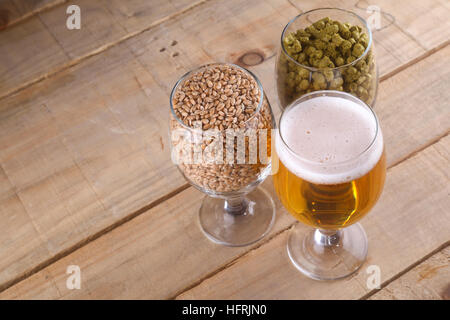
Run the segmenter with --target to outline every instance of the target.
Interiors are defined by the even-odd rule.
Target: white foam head
[[[292,173],[310,182],[321,184],[334,184],[347,182],[359,178],[371,170],[379,160],[383,151],[383,139],[381,131],[378,127],[376,118],[369,107],[355,99],[350,99],[343,93],[342,96],[318,96],[298,102],[287,109],[281,118],[279,131],[276,139],[276,151],[281,161]]]

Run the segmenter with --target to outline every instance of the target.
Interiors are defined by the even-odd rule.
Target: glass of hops
[[[271,172],[271,129],[276,126],[270,105],[265,95],[261,84],[253,73],[236,65],[223,63],[215,63],[203,66],[187,73],[175,84],[170,97],[170,127],[172,158],[187,181],[199,190],[207,195],[202,202],[199,213],[200,226],[205,235],[211,240],[217,243],[230,246],[241,246],[248,245],[257,241],[267,234],[274,222],[275,212],[273,200],[267,192],[258,186]]]
[[[320,90],[335,90],[350,93],[363,101],[373,108],[376,100],[378,81],[378,72],[374,52],[371,29],[363,18],[353,12],[342,9],[332,8],[321,8],[302,13],[291,20],[285,27],[281,35],[281,44],[276,63],[276,79],[278,96],[282,109],[298,98],[307,93]]]

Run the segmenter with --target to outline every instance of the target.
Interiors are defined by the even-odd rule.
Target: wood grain
[[[131,7],[118,7],[115,13],[107,13],[104,6],[97,8],[87,5],[89,14],[85,26],[95,34],[63,44],[64,34],[58,34],[57,20],[50,9],[38,17],[31,18],[0,33],[0,53],[7,59],[2,60],[0,86],[30,72],[36,77],[43,69],[50,77],[0,101],[0,162],[5,188],[0,201],[3,216],[11,216],[7,224],[2,224],[2,240],[0,248],[0,289],[39,270],[137,213],[144,207],[151,207],[167,195],[186,184],[169,160],[167,133],[167,98],[172,85],[181,74],[197,65],[217,60],[235,62],[250,54],[263,56],[262,62],[250,67],[262,80],[272,102],[274,101],[273,65],[279,34],[287,20],[298,12],[287,0],[249,1],[238,5],[238,1],[217,2],[212,0],[165,21],[162,8],[146,13],[157,19],[153,28],[143,31],[146,15],[133,14],[143,9],[141,1],[134,1]],[[412,152],[436,140],[448,130],[446,83],[448,79],[444,54],[437,52],[440,61],[420,65],[431,70],[425,91],[416,90],[415,83],[429,75],[422,69],[413,69],[415,73],[401,73],[384,89],[390,100],[377,106],[391,128],[392,147],[388,146],[390,164],[400,161]],[[135,32],[135,36],[56,74],[49,70],[73,58],[65,51],[77,41],[89,51],[101,43],[94,31],[105,26],[103,21],[121,21],[114,25],[124,33]],[[399,37],[395,54],[422,54],[424,50],[400,34],[392,32],[393,36]],[[378,61],[387,67],[381,72],[389,72],[401,66],[403,60],[389,58],[390,50],[378,51]],[[396,128],[398,119],[408,119],[408,123]],[[29,49],[29,43],[37,39],[35,51]],[[406,143],[400,138],[405,135],[412,138]],[[414,116],[414,112],[424,117],[424,121]],[[419,137],[413,135],[414,129],[421,132]],[[47,63],[47,56],[56,64]],[[52,32],[44,31],[45,27],[51,28]],[[113,18],[120,13],[123,18]],[[102,35],[107,38],[114,33]],[[20,227],[23,232],[15,232]]]
[[[245,248],[228,248],[215,245],[206,240],[197,226],[196,216],[203,195],[189,188],[185,191],[99,238],[5,291],[0,298],[16,297],[27,298],[35,297],[50,298],[66,297],[117,298],[166,298],[171,297],[194,285],[200,280],[235,263],[238,258],[252,248],[257,248],[260,244]],[[389,165],[397,165],[391,171],[400,173],[389,173],[390,185],[373,214],[364,219],[364,226],[370,226],[371,252],[381,257],[385,244],[380,239],[395,241],[390,247],[397,255],[399,250],[406,250],[401,260],[387,258],[376,262],[382,264],[387,276],[397,273],[405,268],[405,264],[440,245],[443,238],[447,237],[445,205],[449,203],[445,188],[448,184],[448,173],[444,170],[448,157],[446,149],[441,147],[442,142],[419,153],[419,160],[409,158],[407,167],[397,163],[412,153],[433,143],[437,137],[445,135],[450,127],[448,112],[449,93],[443,89],[450,78],[450,71],[444,68],[445,58],[449,53],[448,47],[381,83],[378,114],[384,130]],[[79,264],[83,272],[87,291],[70,291],[65,288],[65,268],[71,264]],[[405,248],[409,243],[397,243],[397,235],[403,235],[408,229],[417,232],[427,244],[420,248]],[[282,209],[277,201],[277,221],[271,236],[283,231],[293,223],[293,219]],[[264,262],[270,270],[284,253],[284,249],[269,249],[275,256]],[[418,222],[420,215],[428,201],[433,201],[432,212],[426,212],[431,218]],[[280,235],[261,247],[284,246],[284,236]],[[366,293],[357,282],[349,282],[349,288],[362,295]],[[430,149],[443,155],[435,157],[428,156]],[[413,86],[419,79],[423,79],[428,85]],[[418,172],[417,181],[408,176],[413,172]],[[414,140],[408,136],[413,132],[420,132]],[[289,268],[289,261],[282,261],[284,269]],[[271,181],[267,180],[264,185],[271,190]],[[380,243],[380,248],[374,249],[372,244]],[[253,256],[258,249],[249,253],[247,257]],[[342,290],[336,287],[334,293]],[[280,268],[280,277],[284,277]]]
[[[379,6],[382,11],[392,14],[395,18],[394,25],[398,26],[406,34],[413,39],[422,47],[426,49],[430,49],[441,43],[443,39],[450,39],[450,21],[448,18],[450,14],[450,5],[448,1],[442,0],[414,1],[401,0],[401,1],[378,0],[374,3]],[[369,4],[374,4],[372,1],[360,0],[358,4],[359,7],[366,8]]]
[[[80,7],[82,15],[82,26],[80,30],[68,30],[65,24],[65,20],[60,18],[68,16],[65,14],[66,6],[60,6],[53,9],[40,15],[41,20],[48,30],[58,42],[71,59],[77,59],[95,50],[119,42],[169,18],[173,17],[189,8],[190,8],[203,1],[194,1],[184,0],[172,2],[163,0],[153,0],[151,1],[135,0],[125,2],[120,0],[102,0],[98,1],[82,0],[72,2]]]
[[[44,10],[47,10],[59,4],[63,3],[68,0],[2,0],[0,3],[0,30],[4,29],[19,22],[32,16]]]
[[[113,45],[139,33],[164,20],[187,10],[204,0],[195,1],[183,0],[172,2],[161,0],[152,1],[136,0],[123,2],[116,0],[112,1],[106,0],[99,1],[83,0],[77,0],[70,3],[80,6],[81,15],[81,30],[70,30],[66,27],[67,5],[59,5],[36,15],[18,24],[12,26],[0,32],[0,55],[3,59],[0,65],[0,97],[6,96],[35,82],[40,81],[60,70],[65,69],[79,62],[79,60],[102,51]]]
[[[329,299],[357,299],[370,291],[366,285],[367,277],[366,268],[370,265],[378,265],[381,271],[381,282],[386,281],[425,255],[450,239],[450,231],[447,226],[450,213],[447,209],[450,205],[450,199],[447,195],[450,191],[448,166],[449,158],[450,137],[449,136],[388,171],[387,182],[381,199],[374,209],[362,222],[369,239],[369,252],[367,261],[357,273],[349,278],[337,281],[317,281],[307,278],[294,267],[287,256],[286,245],[288,231],[282,233],[271,241],[241,258],[233,265],[205,280],[201,284],[179,296],[180,299]],[[306,233],[309,228],[302,226]],[[426,210],[426,219],[422,216]]]
[[[447,247],[433,255],[420,264],[385,287],[370,297],[370,299],[377,300],[450,300],[450,247]]]
[[[44,249],[34,256],[34,263],[23,263],[20,257],[28,255],[28,246],[7,247],[3,250],[21,252],[14,261],[3,259],[0,274],[0,288],[7,286],[15,279],[21,279],[69,251],[73,251],[84,242],[102,233],[111,226],[155,202],[187,184],[170,161],[167,137],[167,104],[170,87],[180,75],[197,64],[209,62],[212,58],[204,54],[200,41],[189,43],[194,38],[183,31],[182,24],[206,12],[193,9],[188,15],[171,20],[136,37],[153,41],[153,45],[138,53],[128,41],[114,47],[50,78],[0,101],[0,164],[27,213],[28,224],[34,227],[40,235],[35,244]],[[269,15],[281,24],[285,19],[273,7],[268,7],[260,14]],[[152,57],[160,62],[150,70],[144,67],[141,59]],[[239,8],[227,2],[229,12],[239,18]],[[16,239],[16,234],[5,226],[7,238]],[[173,57],[178,48],[183,48],[183,54]],[[251,6],[241,13],[248,18]],[[168,42],[170,46],[164,52],[159,51]],[[279,10],[290,5],[283,2]],[[176,45],[172,45],[173,40],[181,41]],[[212,32],[210,37],[217,37],[216,33]],[[217,25],[217,33],[222,27]]]

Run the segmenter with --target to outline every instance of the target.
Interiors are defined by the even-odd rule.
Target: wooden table
[[[320,282],[306,278],[291,265],[285,249],[286,235],[295,222],[277,201],[277,220],[269,235],[254,245],[241,248],[225,247],[208,242],[197,226],[197,214],[203,194],[188,185],[169,159],[167,124],[170,89],[180,76],[196,66],[215,61],[237,62],[246,66],[260,78],[278,116],[274,82],[274,63],[282,28],[294,15],[315,7],[337,6],[338,1],[316,0],[229,0],[165,1],[79,0],[69,2],[81,7],[81,30],[68,30],[66,25],[68,1],[63,0],[1,0],[0,9],[0,298],[37,299],[106,298],[173,299],[207,298],[264,299],[450,299],[450,172],[449,168],[450,144],[450,47],[449,0],[405,1],[376,0],[369,3],[380,6],[382,28],[374,33],[380,83],[376,110],[383,126],[389,166],[386,186],[381,199],[372,212],[361,221],[369,237],[369,257],[358,273],[342,281]],[[66,285],[69,265],[78,265],[81,272],[81,289],[69,290]],[[369,289],[367,268],[377,264],[381,271],[381,289]],[[366,17],[368,2],[353,0],[338,3]],[[274,194],[270,177],[263,185]]]

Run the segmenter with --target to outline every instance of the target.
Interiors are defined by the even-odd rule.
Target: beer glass
[[[275,143],[275,149],[280,161],[278,170],[274,177],[274,186],[283,205],[297,220],[316,229],[307,233],[298,224],[291,230],[288,240],[287,248],[290,259],[297,268],[311,278],[323,280],[337,279],[350,275],[361,266],[367,256],[367,238],[361,225],[357,223],[376,203],[382,191],[385,179],[386,165],[382,132],[375,114],[367,104],[350,94],[341,91],[323,90],[306,94],[293,102],[285,109],[281,116]]]

